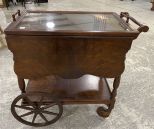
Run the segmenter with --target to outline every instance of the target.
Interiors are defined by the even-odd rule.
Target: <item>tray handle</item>
[[[137,20],[130,16],[128,12],[121,12],[120,14],[120,18],[126,17],[126,23],[129,23],[129,20],[133,21],[133,22],[139,26],[139,28],[137,29],[140,33],[143,32],[147,32],[149,29],[149,27],[138,22]]]
[[[18,13],[18,16],[21,16],[20,10],[19,10],[14,14],[12,15],[13,21],[16,21],[16,16]]]

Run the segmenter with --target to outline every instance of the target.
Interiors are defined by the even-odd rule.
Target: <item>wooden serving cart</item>
[[[14,70],[17,75],[19,87],[22,94],[15,98],[11,106],[11,111],[14,117],[19,121],[25,124],[33,126],[45,126],[56,122],[61,116],[63,112],[63,104],[105,104],[106,106],[97,107],[97,114],[103,117],[108,117],[114,107],[117,91],[120,81],[120,77],[124,70],[125,65],[124,63],[126,54],[130,48],[133,40],[136,39],[141,32],[147,32],[149,28],[146,26],[141,24],[133,18],[127,13],[122,13],[119,15],[112,12],[81,12],[37,11],[25,11],[21,13],[19,11],[13,15],[13,21],[5,30],[8,47],[13,54],[14,64]],[[106,78],[114,78],[113,88],[110,88]],[[133,29],[130,25],[130,21],[131,21],[138,25],[139,29]],[[28,79],[28,83],[25,85],[25,79]]]

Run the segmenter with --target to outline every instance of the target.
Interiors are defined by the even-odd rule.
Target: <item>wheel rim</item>
[[[39,127],[42,126],[44,126],[55,123],[61,116],[63,112],[63,108],[61,103],[59,101],[55,100],[53,100],[51,96],[49,94],[43,93],[28,93],[20,95],[17,97],[16,97],[12,103],[11,107],[11,111],[14,117],[19,121],[27,125]],[[43,101],[45,98],[52,99],[52,102],[54,103],[47,104],[43,104]],[[40,100],[35,102],[35,101],[30,98],[35,98],[33,97],[38,98],[39,96]],[[23,100],[23,99],[28,103],[25,105],[21,104],[21,102],[19,102]],[[50,110],[54,108],[58,110],[59,111],[52,111]],[[48,118],[52,116],[52,120],[51,118]],[[24,114],[23,112],[24,110]]]

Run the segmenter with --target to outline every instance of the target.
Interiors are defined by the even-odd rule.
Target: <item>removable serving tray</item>
[[[5,31],[7,35],[8,34],[29,35],[63,35],[70,36],[74,35],[81,36],[87,35],[87,36],[91,35],[92,36],[104,36],[102,35],[109,36],[137,36],[140,32],[136,29],[131,28],[123,19],[121,19],[119,15],[113,12],[91,12],[61,11],[30,11],[26,10],[28,11],[23,11],[18,18],[17,17],[16,19],[14,15],[14,21],[9,25]]]

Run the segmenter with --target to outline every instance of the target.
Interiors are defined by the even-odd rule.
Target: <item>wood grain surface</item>
[[[17,75],[23,78],[33,79],[34,78],[38,78],[52,74],[59,75],[65,78],[76,78],[81,76],[84,74],[90,74],[98,76],[113,77],[121,75],[124,70],[124,64],[126,53],[131,48],[132,38],[127,37],[123,38],[119,37],[113,38],[95,38],[91,37],[87,38],[83,38],[77,37],[78,38],[55,36],[57,37],[51,36],[15,36],[7,35],[7,41],[9,49],[13,52],[15,64],[14,63],[14,68]]]

